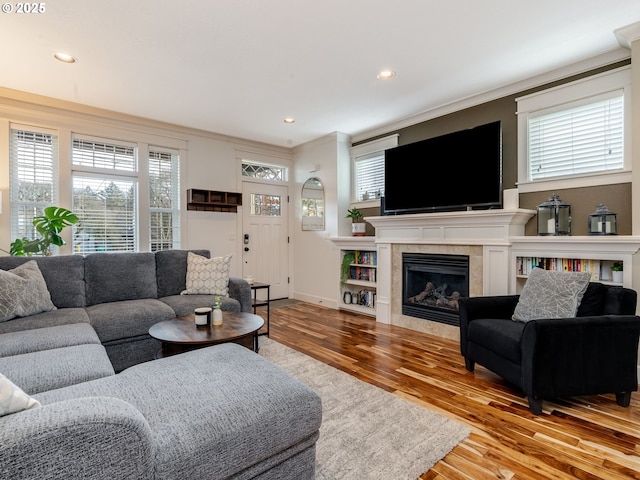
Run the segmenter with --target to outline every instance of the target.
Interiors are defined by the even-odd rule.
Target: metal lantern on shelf
[[[571,234],[571,205],[563,201],[554,193],[547,201],[537,206],[537,229],[538,235],[548,236],[553,235],[558,236]]]
[[[609,210],[608,207],[601,203],[597,207],[595,211],[588,216],[588,235],[617,235],[617,215]]]

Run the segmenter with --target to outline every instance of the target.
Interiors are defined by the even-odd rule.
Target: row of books
[[[376,270],[375,268],[355,266],[351,266],[350,271],[349,278],[355,280],[360,280],[365,281],[376,282]]]
[[[553,270],[583,272],[591,272],[591,281],[597,281],[601,279],[601,271],[602,265],[600,260],[588,259],[573,259],[561,258],[539,257],[517,257],[516,264],[516,271],[517,275],[529,275],[533,269],[537,267],[549,270]]]
[[[370,265],[374,266],[377,265],[377,251],[359,251],[354,251],[355,259],[354,263],[362,265]]]

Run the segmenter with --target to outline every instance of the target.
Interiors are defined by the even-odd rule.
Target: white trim
[[[399,134],[394,134],[355,146],[350,148],[350,155],[352,159],[388,149],[396,147],[398,143]]]

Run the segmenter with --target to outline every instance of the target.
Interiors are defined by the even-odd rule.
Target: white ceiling
[[[639,0],[384,0],[48,0],[43,14],[0,13],[0,86],[290,148],[335,131],[353,135],[426,112],[437,107],[486,92],[620,48],[613,31],[640,20]],[[72,66],[56,61],[51,54],[62,50],[79,58]],[[375,78],[381,68],[392,68],[398,75],[387,82]],[[295,116],[296,124],[286,125],[282,119]]]

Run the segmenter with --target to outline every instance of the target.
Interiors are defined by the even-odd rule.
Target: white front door
[[[288,228],[288,186],[274,185],[243,181],[243,235],[241,240],[243,244],[243,277],[252,276],[256,282],[270,284],[270,299],[288,298],[288,243],[289,239]],[[258,294],[265,291],[258,289]]]

